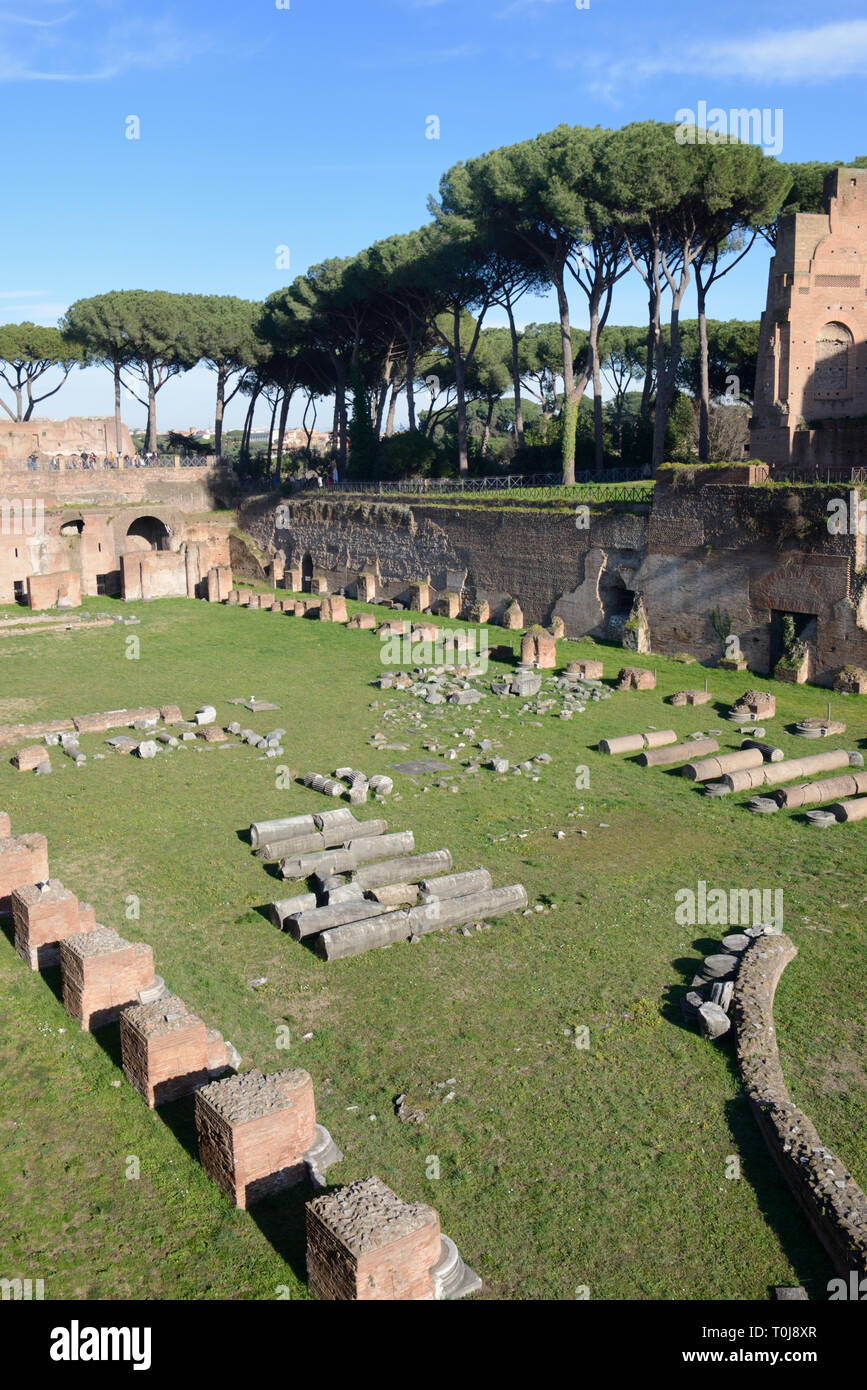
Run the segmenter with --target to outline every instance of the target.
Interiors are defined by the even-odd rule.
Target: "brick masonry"
[[[389,1301],[432,1300],[437,1296],[431,1271],[441,1258],[440,1220],[435,1210],[425,1204],[404,1202],[380,1179],[374,1176],[318,1197],[307,1205],[307,1264],[309,1287],[315,1297],[330,1301]]]
[[[200,1161],[218,1187],[231,1198],[237,1207],[243,1208],[305,1180],[308,1172],[302,1155],[316,1142],[316,1123],[313,1084],[308,1072],[287,1070],[266,1076],[256,1070],[207,1085],[196,1093],[195,1112]]]
[[[49,879],[47,844],[46,837],[40,834],[26,834],[18,836],[6,836],[0,840],[0,914],[10,914],[12,910],[11,896],[14,891],[29,884],[44,882]]]
[[[83,934],[69,937],[60,944],[63,1001],[67,1011],[85,1031],[93,1031],[116,1021],[123,1007],[137,1001],[141,991],[151,988],[155,982],[152,948],[144,943],[129,943],[111,928],[96,926]]]
[[[750,450],[753,457],[781,468],[796,466],[810,473],[831,461],[820,456],[823,428],[806,437],[805,421],[827,421],[832,425],[867,413],[867,169],[837,168],[826,181],[826,213],[818,214],[799,213],[781,220],[774,258],[770,265],[767,304],[761,320]],[[867,463],[867,429],[841,430],[834,440],[836,461],[855,465]]]
[[[60,962],[59,943],[64,939],[87,930],[90,924],[87,914],[83,916],[78,898],[55,879],[47,882],[24,885],[11,894],[11,907],[15,930],[15,948],[20,957],[35,971]]]
[[[189,1094],[209,1080],[209,1043],[205,1022],[189,1012],[180,997],[168,994],[152,1004],[128,1006],[120,1012],[120,1035],[122,1066],[126,1078],[153,1108]]]

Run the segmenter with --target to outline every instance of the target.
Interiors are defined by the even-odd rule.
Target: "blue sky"
[[[681,109],[750,107],[782,111],[783,160],[850,158],[867,151],[863,112],[867,54],[867,20],[861,0],[830,0],[824,5],[737,0],[707,9],[689,0],[590,0],[585,9],[570,0],[293,0],[189,0],[133,6],[126,0],[30,0],[27,7],[0,0],[0,88],[6,143],[0,320],[52,323],[75,298],[117,288],[158,288],[262,298],[319,260],[355,252],[379,238],[420,225],[441,173],[457,161],[564,123],[615,126],[642,119],[672,120]],[[758,318],[764,299],[768,253],[759,246],[719,287],[711,313],[716,317]],[[160,396],[160,428],[208,424],[212,417],[212,378],[200,370],[166,387]],[[113,408],[110,376],[94,370],[76,374],[43,409],[54,416],[107,413]],[[611,321],[640,323],[647,296],[633,273],[617,291]],[[554,317],[550,302],[526,303],[523,320]],[[144,410],[132,401],[124,408],[129,424],[142,424]],[[291,270],[275,265],[280,246],[290,247]],[[140,139],[125,138],[130,116],[140,121]],[[427,139],[430,116],[439,117],[439,139]],[[229,426],[241,423],[237,402],[229,409]]]

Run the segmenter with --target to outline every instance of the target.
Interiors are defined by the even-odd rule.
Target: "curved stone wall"
[[[867,1197],[839,1160],[822,1143],[812,1122],[790,1099],[780,1063],[773,1017],[773,1005],[776,988],[785,966],[795,957],[798,948],[783,934],[759,937],[742,956],[731,1007],[738,1061],[753,1114],[777,1166],[841,1277],[847,1278],[854,1270],[861,1279],[867,1274]]]

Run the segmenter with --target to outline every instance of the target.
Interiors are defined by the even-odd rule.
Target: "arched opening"
[[[312,587],[314,567],[311,555],[308,553],[303,556],[301,571],[302,585],[302,592],[307,593],[312,593]]]
[[[151,516],[143,516],[136,519],[130,526],[127,531],[128,550],[144,550],[161,551],[169,549],[169,531],[166,525],[158,518]]]
[[[854,342],[853,335],[845,325],[839,322],[829,322],[819,329],[815,344],[815,365],[813,389],[816,395],[849,393],[849,367],[850,351]]]
[[[77,519],[68,521],[63,523],[60,528],[60,535],[63,537],[71,537],[80,536],[83,532],[85,523],[81,517]]]

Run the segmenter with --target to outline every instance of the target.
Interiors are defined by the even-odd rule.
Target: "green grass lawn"
[[[720,932],[676,925],[674,892],[686,886],[785,888],[785,928],[800,949],[779,986],[776,1020],[789,1089],[862,1184],[867,1183],[863,824],[817,832],[796,814],[750,817],[743,796],[709,800],[678,775],[597,754],[599,737],[656,726],[686,733],[722,727],[724,748],[737,747],[742,733],[714,708],[671,709],[664,696],[708,679],[722,706],[751,686],[775,688],[779,710],[767,733],[791,754],[818,750],[785,732],[796,717],[825,713],[829,694],[586,643],[560,643],[561,660],[601,654],[608,679],[625,663],[656,666],[658,691],[616,695],[566,722],[491,696],[476,708],[430,708],[412,697],[370,686],[382,669],[376,635],[273,614],[179,600],[127,605],[99,598],[85,608],[141,617],[140,626],[0,639],[0,724],[146,704],[214,702],[220,721],[287,729],[285,758],[270,761],[239,743],[164,753],[151,762],[110,754],[102,736],[83,736],[84,769],[52,749],[53,775],[39,778],[0,762],[0,806],[10,811],[14,831],[47,834],[52,874],[97,908],[97,920],[153,945],[158,971],[190,1007],[237,1045],[248,1068],[306,1067],[314,1079],[318,1113],[347,1157],[328,1176],[336,1184],[377,1173],[406,1199],[429,1201],[494,1299],[574,1298],[582,1285],[597,1299],[764,1299],[773,1284],[803,1283],[819,1298],[832,1272],[773,1168],[748,1112],[728,1047],[710,1044],[680,1024],[679,996]],[[266,1203],[254,1213],[235,1213],[200,1170],[187,1102],[152,1113],[121,1077],[116,1029],[82,1035],[61,1008],[57,972],[31,975],[1,934],[3,1108],[0,1112],[0,1276],[44,1278],[47,1298],[304,1298],[303,1191]],[[278,788],[278,767],[329,772],[344,763],[372,772],[416,756],[433,740],[465,748],[437,774],[414,781],[399,775],[385,811],[391,830],[414,829],[417,849],[451,848],[458,870],[486,865],[499,885],[521,881],[544,912],[498,920],[488,932],[434,936],[329,966],[273,928],[261,909],[290,892],[252,855],[243,835],[252,820],[325,809],[333,803],[296,783]],[[513,762],[549,751],[538,778],[466,773],[462,761],[485,736]],[[834,713],[848,721],[843,747],[864,746],[867,702],[831,695]],[[422,1126],[399,1122],[393,1101],[402,1092],[427,1113]],[[278,713],[252,715],[225,702],[251,694],[279,705]],[[380,729],[409,751],[376,751],[367,740]],[[578,1050],[565,1031],[589,1026],[590,1049]],[[740,1156],[741,1180],[726,1180],[729,1156]],[[590,788],[576,792],[576,767],[589,767]],[[127,920],[129,894],[140,899],[140,919]],[[140,1179],[126,1178],[129,1157],[140,1159]],[[139,659],[127,659],[129,637],[140,639]],[[492,645],[518,638],[492,628]],[[286,1024],[292,1045],[276,1046]]]

